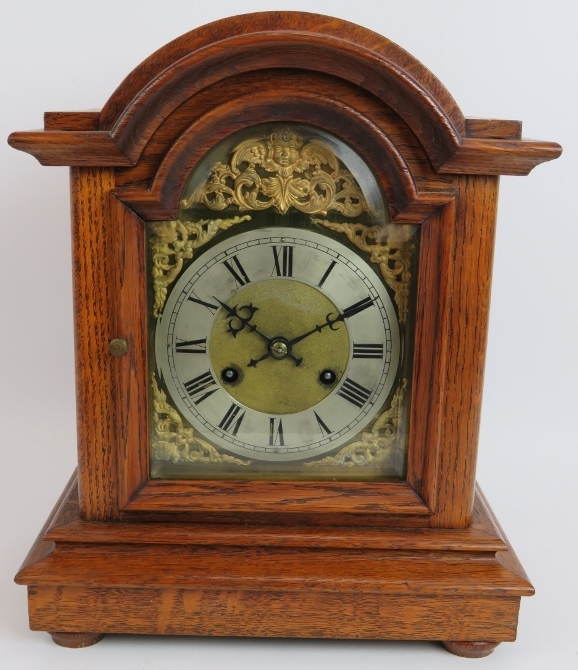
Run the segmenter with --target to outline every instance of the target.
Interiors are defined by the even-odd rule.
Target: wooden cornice
[[[140,64],[120,85],[100,112],[51,112],[46,114],[44,131],[12,133],[8,141],[14,148],[33,154],[43,165],[106,166],[129,166],[137,164],[145,147],[165,118],[184,102],[199,92],[231,76],[275,69],[307,70],[337,77],[370,92],[398,114],[417,136],[434,168],[438,172],[462,174],[527,174],[538,164],[558,157],[562,151],[559,144],[522,139],[520,122],[465,118],[453,98],[437,78],[418,61],[394,43],[366,29],[339,19],[297,12],[264,12],[221,20],[191,31],[164,46]]]

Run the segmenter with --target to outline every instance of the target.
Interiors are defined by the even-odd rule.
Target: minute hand
[[[332,320],[330,312],[326,317],[326,322],[321,325],[317,325],[311,330],[289,341],[289,344],[292,346],[316,332],[321,332],[322,329],[329,326],[331,330],[335,330],[334,325],[336,323],[341,322],[363,311],[373,305],[374,299],[368,297],[342,310],[344,311]]]

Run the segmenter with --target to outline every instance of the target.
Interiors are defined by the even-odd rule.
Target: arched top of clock
[[[520,139],[521,123],[513,121],[465,119],[457,104],[439,80],[417,60],[395,44],[371,31],[339,19],[299,12],[265,12],[228,18],[200,27],[170,42],[141,63],[117,88],[100,113],[47,113],[44,131],[11,134],[9,141],[12,146],[35,155],[41,163],[58,165],[129,166],[137,164],[145,148],[163,121],[191,97],[234,76],[248,76],[256,72],[266,74],[276,70],[312,72],[350,83],[374,96],[397,114],[416,136],[436,172],[462,174],[526,174],[539,163],[558,157],[562,149],[557,144]]]
[[[421,223],[434,211],[453,199],[453,192],[419,192],[410,168],[403,156],[387,134],[376,124],[345,103],[334,99],[320,99],[318,95],[305,90],[297,91],[280,83],[274,91],[255,91],[236,99],[230,100],[197,119],[176,138],[156,170],[150,185],[138,184],[117,188],[114,194],[146,220],[160,220],[176,217],[183,188],[191,172],[208,151],[217,143],[233,133],[258,123],[265,123],[273,119],[280,122],[303,123],[312,125],[334,134],[344,141],[363,158],[384,189],[391,220],[398,223]]]
[[[417,60],[391,41],[371,31],[346,21],[321,15],[297,12],[264,12],[223,19],[191,31],[167,44],[149,57],[127,76],[105,105],[100,116],[100,128],[109,130],[119,145],[134,159],[162,119],[186,98],[205,87],[237,73],[281,68],[310,70],[331,75],[350,82],[374,94],[398,113],[422,141],[434,165],[440,164],[457,150],[466,129],[466,122],[457,104],[439,80]],[[152,107],[156,110],[155,118],[148,116],[145,110]]]

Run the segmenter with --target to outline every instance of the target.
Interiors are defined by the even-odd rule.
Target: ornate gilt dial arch
[[[227,163],[218,162],[211,169],[209,179],[180,204],[186,208],[196,201],[215,211],[220,211],[230,205],[238,207],[240,211],[251,210],[259,211],[273,207],[281,214],[285,214],[291,206],[305,214],[327,214],[331,209],[347,217],[355,217],[367,210],[367,204],[360,188],[352,174],[343,166],[330,148],[316,140],[305,141],[297,131],[289,125],[279,127],[266,136],[249,138],[236,146]],[[259,169],[268,175],[261,178],[258,173]]]

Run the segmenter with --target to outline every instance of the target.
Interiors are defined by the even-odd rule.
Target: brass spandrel
[[[398,468],[403,461],[404,453],[403,434],[400,430],[400,425],[405,408],[404,401],[408,380],[404,379],[396,391],[389,405],[375,420],[370,430],[362,432],[360,439],[353,442],[341,449],[334,455],[304,463],[306,467],[316,467],[335,466],[349,468],[381,469],[385,466],[394,469]]]
[[[398,308],[400,324],[406,323],[408,314],[411,276],[410,270],[414,245],[410,238],[411,232],[411,227],[392,224],[385,226],[369,226],[359,223],[339,223],[313,218],[312,222],[335,232],[345,234],[351,243],[368,254],[370,262],[379,265],[381,274],[385,282],[394,292],[394,299]]]
[[[154,234],[150,240],[152,255],[152,266],[151,270],[154,294],[153,313],[155,317],[159,317],[166,301],[167,289],[178,277],[183,267],[184,260],[193,258],[194,250],[199,248],[206,244],[218,233],[244,221],[250,220],[251,216],[245,216],[226,219],[203,220],[194,222],[189,222],[178,220],[172,220],[150,223],[151,229]]]
[[[193,428],[185,426],[179,414],[167,400],[166,395],[159,386],[154,373],[151,377],[151,388],[153,396],[153,410],[152,415],[153,433],[151,441],[151,455],[153,459],[160,461],[198,463],[224,463],[232,465],[250,465],[251,461],[221,453],[211,444],[196,435]]]

